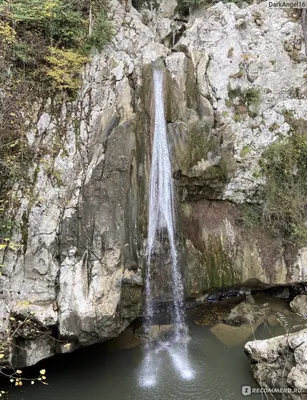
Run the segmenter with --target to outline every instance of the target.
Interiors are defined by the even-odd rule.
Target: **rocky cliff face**
[[[187,297],[196,297],[209,288],[229,285],[252,278],[271,283],[295,282],[306,278],[306,250],[302,249],[290,257],[280,238],[270,236],[265,229],[250,228],[241,223],[243,203],[257,203],[264,182],[259,173],[259,160],[263,151],[278,138],[287,137],[292,128],[286,114],[306,125],[307,119],[307,91],[301,27],[283,10],[268,10],[265,3],[240,9],[234,4],[219,4],[191,15],[188,22],[174,17],[176,2],[164,2],[158,11],[136,10],[112,0],[109,13],[116,31],[114,38],[101,54],[95,54],[84,72],[83,85],[76,101],[58,104],[55,99],[45,99],[31,105],[31,112],[26,118],[29,146],[36,152],[44,150],[43,157],[29,169],[29,188],[21,190],[16,184],[14,191],[17,207],[14,212],[19,226],[11,240],[21,247],[9,246],[0,251],[2,268],[0,310],[2,335],[5,341],[18,326],[17,337],[5,349],[4,365],[29,365],[58,352],[70,351],[77,347],[105,340],[118,334],[141,313],[144,257],[146,251],[148,184],[153,117],[152,62],[162,57],[165,70],[165,102],[178,200],[178,240],[182,247],[183,267]],[[26,329],[25,318],[30,319],[34,329]]]

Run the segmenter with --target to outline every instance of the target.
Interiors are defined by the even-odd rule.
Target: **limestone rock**
[[[220,341],[228,346],[236,346],[245,342],[255,332],[257,328],[264,320],[268,311],[260,308],[256,303],[253,297],[250,294],[248,297],[232,309],[229,315],[224,318],[223,323],[219,323],[209,330],[220,340]]]
[[[234,326],[239,326],[243,324],[248,325],[253,325],[254,329],[258,328],[257,327],[263,320],[265,318],[266,312],[259,307],[255,302],[255,301],[250,294],[246,299],[233,308],[228,316],[224,320],[225,323]]]
[[[306,318],[307,316],[307,295],[298,295],[291,301],[290,306],[293,311],[298,314]]]
[[[306,341],[307,334],[307,330],[305,329],[299,332],[264,340],[257,340],[246,343],[244,349],[251,362],[251,367],[255,378],[260,385],[265,388],[293,388],[304,392],[303,393],[294,395],[289,394],[286,398],[291,399],[304,399],[305,394],[307,387]]]
[[[229,347],[233,347],[241,345],[247,341],[251,336],[253,331],[251,326],[243,325],[245,326],[233,326],[222,323],[218,323],[212,327],[210,331],[220,342]]]

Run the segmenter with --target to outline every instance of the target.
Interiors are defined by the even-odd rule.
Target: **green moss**
[[[63,184],[62,179],[61,173],[59,170],[55,169],[53,165],[52,166],[48,166],[45,168],[45,172],[49,179],[54,182],[55,185],[60,186]]]
[[[233,105],[233,104],[232,100],[228,98],[228,99],[225,100],[225,103],[227,107],[231,108]]]
[[[292,132],[303,135],[307,133],[307,121],[304,119],[300,118],[296,118],[293,111],[291,110],[284,110],[283,113],[285,120],[290,126]]]
[[[235,122],[240,122],[242,118],[241,119],[241,114],[237,113],[235,113],[234,116],[234,118],[233,118]]]
[[[206,124],[202,123],[196,123],[190,126],[189,139],[190,158],[189,163],[189,169],[202,159],[206,159],[209,152],[216,152],[219,148],[219,142],[218,138],[214,135],[210,135],[210,130]]]
[[[260,92],[258,89],[251,88],[243,90],[239,87],[232,88],[229,83],[228,88],[228,98],[225,103],[229,107],[233,107],[235,115],[238,120],[238,115],[244,115],[248,114],[250,117],[254,117],[258,114],[258,110],[260,103],[261,99]]]
[[[294,115],[291,111],[285,111],[284,116],[291,125],[292,134],[288,138],[279,140],[275,142],[263,153],[259,162],[260,171],[252,174],[257,179],[264,178],[266,183],[263,188],[261,202],[258,204],[246,204],[242,206],[242,223],[246,228],[253,229],[264,229],[273,236],[281,238],[285,244],[289,244],[294,248],[302,247],[307,245],[307,229],[305,225],[307,218],[307,129],[305,134],[300,133],[305,125],[306,129],[306,121],[300,120],[295,120]],[[275,130],[278,126],[272,126],[271,130]],[[294,130],[295,126],[299,129],[299,133]]]
[[[220,237],[212,236],[208,242],[209,243],[208,247],[205,252],[205,259],[209,277],[210,287],[223,287],[230,286],[239,282],[239,278],[237,274],[233,265],[234,261],[226,249],[224,249]]]
[[[240,153],[241,158],[242,157],[244,157],[251,151],[251,147],[249,146],[244,146]]]
[[[4,212],[4,208],[1,208],[0,211],[0,242],[7,238],[10,238],[12,234],[13,229],[16,227],[16,222],[15,224],[14,220],[9,217],[4,215],[3,210]]]
[[[271,124],[269,128],[269,131],[272,132],[273,132],[279,128],[279,126],[276,122],[272,124]]]

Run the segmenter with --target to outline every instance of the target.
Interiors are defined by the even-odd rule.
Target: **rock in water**
[[[257,340],[246,343],[244,350],[251,362],[251,367],[255,378],[260,386],[266,388],[292,388],[305,392],[300,394],[287,394],[288,397],[282,397],[288,399],[306,399],[307,385],[307,328],[302,331],[288,335],[288,334],[265,340]],[[274,393],[275,398],[278,399],[278,394]]]
[[[290,304],[291,309],[296,313],[306,318],[307,318],[307,295],[299,295],[295,297]]]
[[[221,342],[231,347],[241,344],[248,340],[265,318],[268,310],[260,309],[251,295],[243,301],[233,308],[230,313],[223,321],[225,323],[219,323],[209,330],[221,341]]]

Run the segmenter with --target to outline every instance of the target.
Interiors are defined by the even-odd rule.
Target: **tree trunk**
[[[89,18],[89,32],[88,30],[89,37],[91,37],[93,32],[93,22],[92,7],[92,3],[90,3]]]

